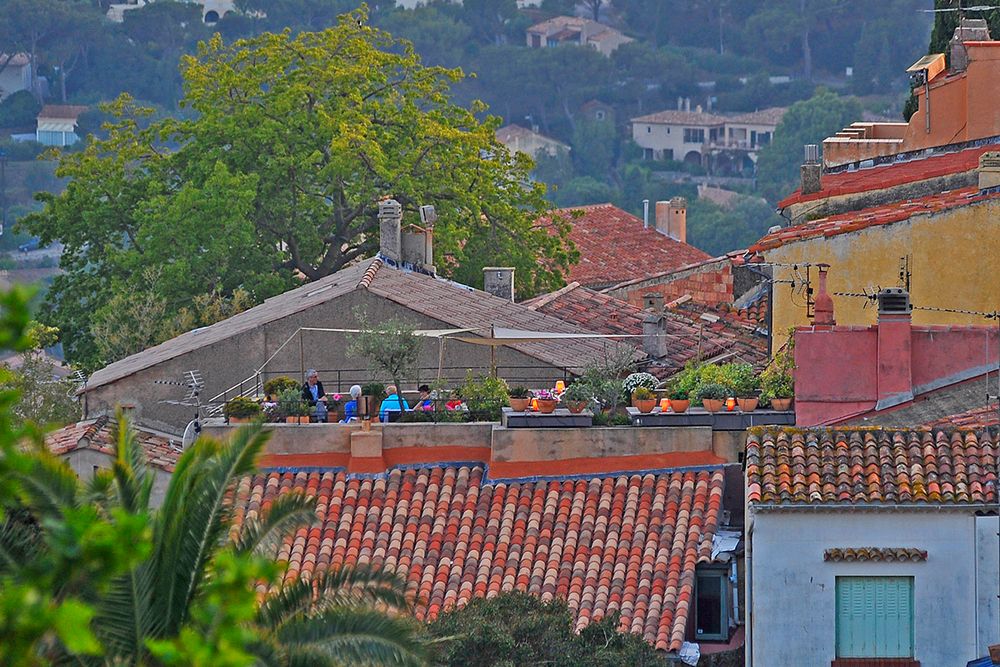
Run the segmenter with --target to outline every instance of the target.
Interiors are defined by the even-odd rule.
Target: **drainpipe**
[[[752,608],[753,604],[752,589],[753,582],[752,569],[752,552],[753,518],[752,508],[747,507],[746,513],[745,540],[745,599],[744,626],[745,630],[744,639],[745,667],[752,667],[753,663],[752,644],[752,633],[753,617]]]

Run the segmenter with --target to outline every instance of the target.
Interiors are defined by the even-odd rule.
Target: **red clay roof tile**
[[[115,448],[115,421],[106,415],[93,420],[82,421],[52,432],[46,435],[46,444],[52,453],[61,456],[83,448],[93,449],[109,456],[114,456]],[[181,448],[168,438],[137,428],[136,435],[139,443],[146,452],[149,464],[171,473],[182,452]]]
[[[678,650],[685,638],[694,586],[696,564],[711,560],[712,542],[722,511],[723,475],[721,469],[626,474],[588,478],[488,480],[483,465],[396,468],[381,478],[349,479],[343,471],[282,471],[243,478],[235,490],[237,523],[267,507],[280,494],[296,489],[317,497],[317,526],[299,530],[278,548],[276,557],[289,563],[289,578],[351,563],[375,563],[404,575],[417,599],[417,617],[429,621],[444,609],[511,590],[525,591],[544,599],[565,598],[575,616],[576,630],[617,610],[621,615],[621,629],[640,634],[660,650]]]

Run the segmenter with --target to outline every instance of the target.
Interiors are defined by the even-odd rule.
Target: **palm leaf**
[[[153,480],[147,469],[145,452],[139,443],[135,432],[126,416],[120,410],[112,430],[112,435],[115,442],[115,460],[112,467],[117,495],[122,508],[131,513],[147,512]]]
[[[316,522],[316,499],[301,493],[293,492],[280,495],[272,503],[265,515],[260,518],[246,521],[234,543],[234,550],[240,554],[253,552],[264,555],[269,555],[269,551],[276,547],[275,543],[293,529],[306,525],[311,525]]]
[[[64,508],[77,506],[80,487],[79,479],[74,472],[65,462],[48,452],[35,451],[30,454],[28,470],[14,474],[24,505],[37,515],[38,519],[48,516],[60,516]]]
[[[13,510],[7,512],[0,526],[0,575],[9,575],[18,571],[27,563],[33,562],[44,545],[39,528],[25,511]]]

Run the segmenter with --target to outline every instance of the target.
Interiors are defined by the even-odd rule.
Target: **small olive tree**
[[[420,337],[415,334],[415,326],[403,318],[392,317],[379,323],[369,323],[366,310],[358,308],[353,312],[358,323],[359,332],[348,335],[348,354],[364,358],[376,377],[388,376],[400,391],[402,379],[414,375],[417,358],[420,350]]]

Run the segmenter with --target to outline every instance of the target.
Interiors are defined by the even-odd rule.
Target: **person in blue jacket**
[[[379,418],[382,423],[388,421],[388,413],[391,411],[402,412],[410,409],[405,399],[398,395],[397,386],[389,384],[386,388],[387,397],[382,402],[379,409]]]
[[[341,423],[349,423],[357,421],[359,417],[358,412],[358,400],[361,395],[362,390],[360,385],[353,385],[349,391],[351,399],[345,403],[344,410],[344,418]]]

